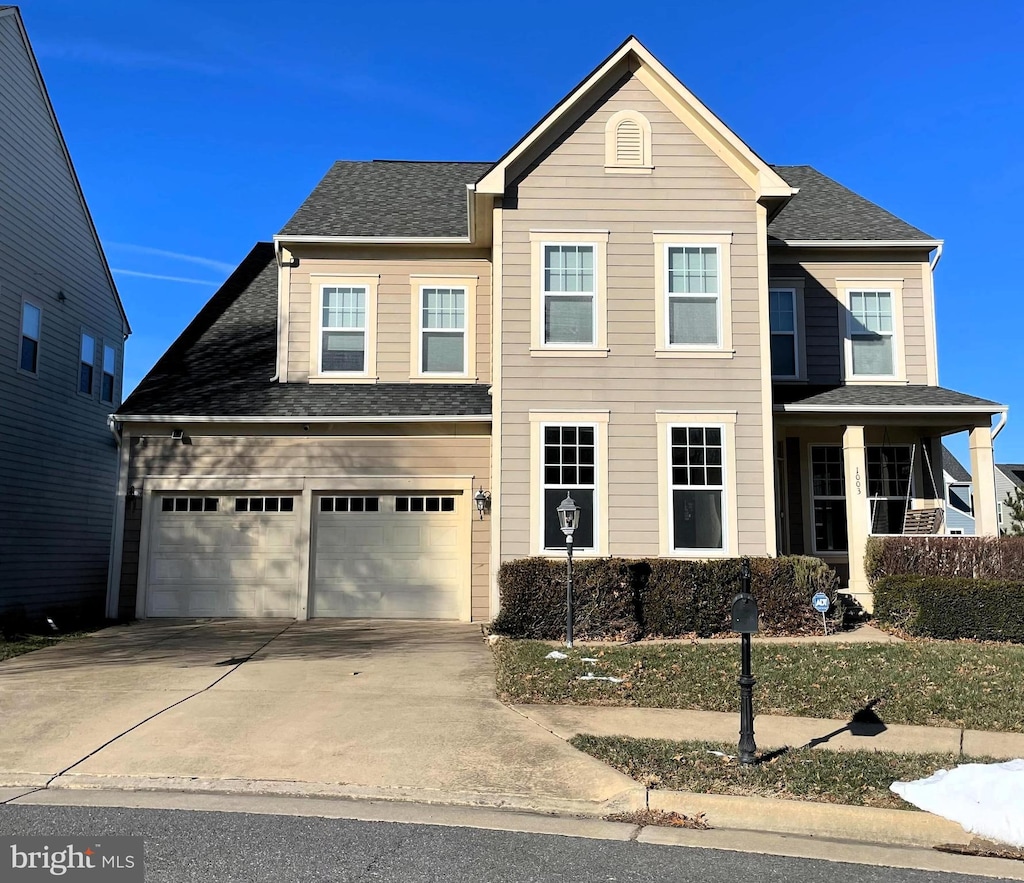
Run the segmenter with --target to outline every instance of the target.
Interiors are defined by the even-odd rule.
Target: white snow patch
[[[1024,801],[1020,798],[1024,791],[1024,758],[995,764],[965,764],[948,771],[940,770],[927,778],[910,782],[894,782],[889,788],[907,801],[924,810],[960,823],[967,832],[1024,849]]]
[[[606,681],[614,683],[622,683],[624,679],[607,676],[597,676],[590,672],[577,678],[578,680],[589,681]]]
[[[563,660],[568,658],[567,654],[561,652],[557,650],[554,650],[545,656],[545,659],[556,660]]]
[[[596,658],[588,657],[584,657],[580,660],[585,663],[597,663],[598,659]]]

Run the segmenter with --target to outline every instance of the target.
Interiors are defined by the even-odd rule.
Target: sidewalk
[[[950,753],[1006,759],[1024,758],[1024,733],[1007,733],[924,726],[887,725],[878,733],[869,725],[851,725],[848,721],[762,715],[756,715],[754,722],[755,736],[759,748],[803,747],[815,742],[814,747],[833,750],[859,750],[934,753]],[[738,741],[739,714],[668,709],[535,705],[516,705],[513,710],[566,741],[576,734],[674,740]]]

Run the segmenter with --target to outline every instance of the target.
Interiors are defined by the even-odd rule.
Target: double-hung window
[[[895,377],[897,373],[897,359],[895,329],[896,296],[892,289],[848,289],[848,368],[850,377]]]
[[[22,322],[21,345],[19,364],[20,370],[33,374],[38,373],[38,365],[41,330],[41,309],[27,301],[22,304]]]
[[[726,503],[725,448],[724,428],[720,426],[673,425],[669,427],[669,435],[671,530],[671,547],[673,551],[724,551],[726,542]]]
[[[116,382],[116,351],[114,347],[105,344],[103,347],[103,357],[100,398],[104,403],[113,403],[114,401]]]
[[[463,287],[421,287],[420,365],[419,370],[423,374],[462,375],[466,373],[467,290]]]
[[[79,392],[91,395],[93,390],[97,344],[96,338],[84,332],[81,337],[79,382]]]
[[[364,374],[367,370],[367,287],[359,285],[324,285],[321,289],[321,342],[320,373],[345,373]]]
[[[911,486],[912,462],[911,447],[903,445],[867,446],[866,454],[867,488],[870,510],[872,534],[902,534]]]
[[[721,320],[720,253],[717,245],[671,245],[667,246],[667,325],[669,346],[720,348],[721,343]]]
[[[543,424],[541,428],[542,458],[542,497],[543,549],[548,550],[565,550],[566,539],[560,528],[557,508],[568,493],[581,511],[577,528],[573,536],[574,550],[595,550],[595,520],[598,516],[597,507],[597,427],[593,425]]]
[[[811,447],[811,485],[814,550],[819,553],[834,552],[846,552],[848,548],[844,462],[842,447],[837,445],[817,445]]]
[[[590,244],[544,243],[543,248],[543,341],[545,345],[574,346],[594,346],[596,338],[596,275],[595,246]]]
[[[790,288],[773,288],[769,288],[769,312],[771,359],[771,371],[773,378],[792,379],[799,377],[797,305],[796,289]]]

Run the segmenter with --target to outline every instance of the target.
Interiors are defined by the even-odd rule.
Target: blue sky
[[[1012,2],[788,3],[693,3],[519,2],[506,4],[409,2],[181,2],[166,4],[68,0],[25,0],[22,13],[134,329],[126,354],[126,392],[137,383],[255,241],[274,235],[335,159],[379,158],[489,160],[499,156],[630,33],[634,33],[744,140],[771,163],[812,165],[946,243],[936,279],[941,384],[1011,405],[1010,423],[997,441],[997,460],[1024,463],[1024,348],[1019,339],[1020,258],[1024,236],[1024,51],[1024,5]]]

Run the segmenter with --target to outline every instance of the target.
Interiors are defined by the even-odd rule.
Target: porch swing
[[[910,505],[911,499],[912,480],[916,456],[917,442],[911,445],[911,452],[904,504],[904,513],[902,535],[936,535],[941,532],[944,521],[944,507],[940,506],[912,510]],[[927,447],[922,442],[921,446],[924,459],[925,469],[932,492],[932,499],[942,499],[942,495],[938,494],[931,462]],[[874,497],[871,501],[871,525],[873,530],[876,521],[876,508],[880,498]],[[888,445],[888,430],[886,430],[882,448]]]

